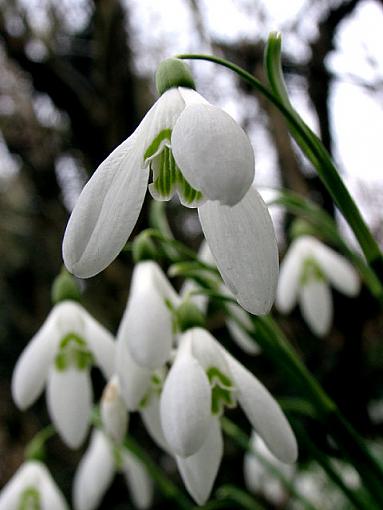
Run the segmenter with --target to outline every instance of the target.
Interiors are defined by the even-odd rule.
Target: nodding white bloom
[[[303,317],[313,332],[318,336],[325,336],[331,327],[333,311],[332,299],[329,284],[333,285],[339,292],[351,297],[357,295],[360,289],[360,281],[357,273],[351,264],[343,257],[310,235],[303,235],[293,241],[281,265],[281,269],[277,292],[276,307],[281,313],[289,313],[298,299]]]
[[[160,415],[163,434],[170,449],[176,457],[178,466],[188,491],[199,504],[203,504],[208,498],[222,457],[222,441],[219,418],[226,407],[234,407],[238,401],[254,428],[263,439],[273,453],[282,461],[288,463],[295,462],[297,455],[297,446],[294,434],[278,404],[262,384],[244,367],[235,360],[206,330],[199,328],[192,328],[182,335],[174,362],[166,378],[160,399]]]
[[[287,493],[286,489],[281,479],[276,476],[272,470],[279,472],[284,479],[290,482],[296,471],[295,466],[283,463],[271,454],[261,438],[253,431],[250,441],[250,445],[251,451],[247,452],[244,457],[244,476],[246,485],[248,490],[256,494],[261,494],[272,503],[276,505],[280,505],[286,497]]]
[[[73,489],[73,503],[75,510],[95,510],[101,502],[104,495],[110,486],[116,473],[120,472],[124,475],[134,505],[140,509],[145,509],[151,506],[153,490],[151,481],[143,465],[127,450],[119,444],[113,442],[102,430],[93,430],[89,446],[82,459],[75,474]]]
[[[128,303],[121,322],[117,336],[117,344],[125,342],[134,361],[141,366],[152,370],[162,366],[169,359],[174,337],[171,308],[178,307],[180,299],[158,264],[152,261],[144,261],[136,264],[133,272]],[[118,372],[123,378],[122,372],[126,371],[123,364]],[[117,353],[117,366],[122,365]]]
[[[134,133],[113,151],[99,167],[84,188],[69,219],[63,242],[63,256],[66,267],[77,276],[88,279],[107,267],[119,253],[128,239],[135,225],[143,203],[151,171],[154,178],[148,189],[155,199],[168,200],[177,192],[183,204],[190,207],[198,207],[201,225],[223,278],[240,304],[252,313],[263,314],[269,311],[275,296],[278,268],[278,255],[273,227],[267,208],[258,193],[250,187],[254,176],[254,154],[249,140],[244,132],[229,115],[209,103],[193,89],[194,85],[189,72],[179,60],[169,59],[160,66],[157,76],[173,72],[173,67],[181,69],[182,79],[162,79],[163,84],[158,87],[161,96],[146,115]]]
[[[46,467],[41,462],[35,461],[27,461],[20,467],[10,481],[5,485],[0,494],[0,510],[27,510],[31,509],[42,510],[70,510],[60,490],[57,486]]]
[[[41,394],[46,384],[47,388],[47,406],[52,421],[63,440],[70,447],[75,448],[81,445],[88,431],[93,399],[90,373],[91,365],[97,365],[107,380],[112,376],[114,368],[114,343],[112,335],[100,324],[80,305],[72,301],[65,301],[54,306],[43,325],[26,347],[17,362],[12,379],[12,396],[19,408],[23,410],[30,406]]]

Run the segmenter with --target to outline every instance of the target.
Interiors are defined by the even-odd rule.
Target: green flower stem
[[[281,40],[279,35],[271,34],[266,50],[266,69],[272,91],[249,73],[240,67],[224,59],[210,55],[188,54],[178,55],[178,58],[209,61],[225,67],[233,71],[261,93],[276,106],[286,119],[292,134],[307,157],[313,164],[333,199],[352,229],[360,245],[369,264],[380,279],[383,280],[383,257],[378,245],[362,217],[358,208],[349,193],[328,153],[314,133],[310,130],[292,107],[286,94],[280,70],[280,52]]]
[[[303,509],[308,510],[317,510],[295,487],[293,483],[289,480],[274,466],[265,458],[260,454],[252,449],[250,444],[248,435],[242,431],[239,427],[226,417],[222,417],[221,420],[221,424],[225,434],[235,441],[241,448],[254,454],[260,461],[270,472],[274,476],[280,480],[290,494],[291,493],[301,504]]]
[[[379,510],[379,508],[368,496],[365,491],[353,490],[347,486],[341,477],[331,463],[327,455],[326,455],[318,448],[316,446],[307,433],[305,428],[296,420],[294,420],[294,428],[298,433],[300,442],[311,454],[333,482],[338,486],[356,508],[362,510]]]
[[[359,435],[340,413],[336,405],[305,367],[298,357],[282,332],[270,316],[265,317],[252,317],[254,327],[252,331],[247,331],[280,368],[284,370],[306,396],[315,408],[318,418],[324,425],[326,429],[332,436],[342,450],[345,456],[358,471],[366,487],[377,502],[383,506],[383,469],[369,451]]]
[[[190,510],[195,508],[195,506],[183,492],[168,478],[164,475],[162,470],[158,466],[130,435],[126,435],[124,442],[124,446],[144,464],[148,473],[157,484],[162,493],[166,498],[174,500],[178,504],[178,508],[185,510]]]
[[[38,432],[27,445],[25,449],[25,458],[28,460],[43,460],[45,456],[45,443],[52,437],[57,433],[53,425],[48,425]]]

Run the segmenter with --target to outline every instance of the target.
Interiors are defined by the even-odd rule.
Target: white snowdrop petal
[[[209,104],[194,103],[187,106],[180,115],[172,132],[171,143],[173,154],[176,162],[182,173],[191,186],[200,191],[210,200],[219,200],[222,204],[233,205],[239,202],[248,190],[254,178],[254,156],[252,147],[247,136],[240,126],[226,113],[219,108]]]
[[[81,460],[75,475],[73,489],[73,502],[75,510],[96,510],[99,506],[104,495],[112,482],[115,471],[115,467],[113,453],[111,445],[106,437],[101,431],[95,430],[92,434],[90,445]]]
[[[315,249],[315,257],[323,271],[333,286],[340,292],[351,297],[357,295],[360,290],[360,279],[356,271],[351,263],[347,259],[321,243],[318,241],[318,245]]]
[[[19,408],[23,410],[30,406],[39,396],[42,392],[44,387],[50,366],[56,353],[57,345],[60,339],[57,331],[54,325],[54,315],[52,311],[43,325],[40,329],[28,344],[22,353],[17,362],[13,373],[11,389],[13,399]]]
[[[261,349],[259,345],[232,319],[228,319],[226,322],[227,327],[230,333],[232,338],[237,345],[247,354],[252,355],[256,355],[260,353]]]
[[[216,418],[211,422],[208,434],[201,448],[194,454],[186,458],[176,456],[177,465],[183,480],[188,491],[198,505],[202,505],[208,500],[220,465],[223,453],[223,442],[219,420]]]
[[[65,443],[72,448],[76,448],[80,446],[84,440],[87,433],[90,422],[93,398],[90,377],[88,370],[79,370],[73,367],[69,367],[65,370],[61,371],[52,366],[48,377],[47,390],[47,404],[49,414],[57,430]]]
[[[225,283],[242,307],[253,314],[261,315],[269,312],[274,300],[278,275],[278,250],[273,226],[266,206],[260,196],[255,189],[251,188],[241,202],[232,207],[222,206],[215,202],[208,202],[199,208],[199,215],[203,231],[219,270]]]
[[[178,87],[178,90],[186,106],[193,104],[209,104],[209,102],[201,95],[196,91],[190,88],[182,87]]]
[[[148,403],[140,410],[141,417],[144,423],[146,429],[148,433],[155,443],[161,448],[168,453],[171,454],[170,448],[166,441],[162,428],[160,417],[160,400],[158,396],[153,393],[150,398]]]
[[[300,278],[303,270],[304,258],[304,251],[299,247],[303,246],[300,244],[298,239],[291,244],[280,266],[280,270],[275,304],[278,311],[286,314],[290,312],[296,303],[300,284]]]
[[[145,509],[150,508],[153,498],[153,486],[152,481],[148,475],[146,470],[141,462],[128,451],[124,450],[122,453],[123,470],[132,500],[135,507],[139,509]]]
[[[302,315],[304,319],[311,329],[317,336],[321,337],[327,334],[330,329],[332,321],[333,309],[331,292],[328,284],[326,281],[317,279],[310,279],[301,287],[299,295],[299,302]]]
[[[0,493],[0,510],[18,510],[19,508],[20,497],[24,489],[30,484],[32,485],[38,481],[38,476],[36,477],[31,471],[35,469],[28,463],[23,463],[10,480],[5,484]]]
[[[148,169],[141,168],[142,150],[142,144],[136,132],[113,151],[97,169],[83,189],[67,224],[63,242],[63,257],[65,264],[69,271],[81,278],[87,278],[95,275],[107,267],[117,256],[128,239],[140,213],[146,191],[149,174]]]
[[[165,381],[161,397],[160,412],[162,428],[165,438],[174,454],[186,457],[196,452],[202,445],[206,436],[212,416],[211,411],[211,388],[206,374],[197,361],[189,355],[177,357]]]
[[[153,369],[161,367],[169,359],[173,337],[171,312],[165,303],[165,299],[169,299],[172,303],[179,299],[156,262],[141,262],[135,266],[128,303],[118,333],[118,338],[124,338],[127,342],[131,355],[137,364],[147,368]]]
[[[127,430],[128,420],[128,414],[125,402],[122,399],[119,381],[117,376],[113,376],[106,386],[103,392],[100,404],[100,414],[103,427],[106,434],[118,444],[122,443]]]
[[[132,358],[128,349],[127,341],[124,335],[119,332],[116,347],[116,357],[115,361],[116,365],[116,372],[118,375],[121,387],[121,394],[127,406],[129,411],[133,411],[137,410],[141,401],[149,389],[151,377],[151,371],[138,365]]]
[[[62,493],[56,484],[49,472],[45,468],[45,474],[41,481],[40,486],[40,493],[42,505],[42,510],[69,510],[69,508]]]
[[[85,326],[84,339],[87,343],[89,349],[92,353],[95,359],[95,363],[101,370],[106,380],[110,379],[114,373],[115,353],[115,343],[113,335],[97,321],[82,307],[82,312],[84,319]]]
[[[265,442],[272,453],[281,461],[287,463],[294,463],[297,457],[297,443],[293,432],[286,418],[278,404],[266,388],[262,385],[258,379],[230,355],[226,353],[227,358],[231,372],[233,378],[238,392],[237,396],[239,403],[244,411],[255,430]]]
[[[218,368],[223,374],[227,374],[229,370],[226,360],[222,352],[222,350],[219,344],[216,340],[206,329],[196,327],[186,331],[181,337],[180,341],[180,345],[188,343],[191,347],[191,353],[205,371],[212,367]]]

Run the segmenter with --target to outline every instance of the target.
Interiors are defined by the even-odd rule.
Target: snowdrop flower
[[[281,462],[271,454],[261,438],[253,431],[250,441],[250,446],[252,451],[246,453],[244,459],[244,476],[246,485],[249,490],[255,494],[262,493],[267,500],[276,505],[281,505],[286,497],[286,490],[281,480],[275,476],[267,466],[265,462],[272,468],[278,471],[285,479],[290,480],[294,477],[295,467]]]
[[[12,377],[12,396],[19,408],[23,410],[30,406],[41,394],[46,384],[47,388],[47,406],[52,421],[65,443],[70,447],[75,448],[81,445],[88,431],[93,399],[90,375],[90,368],[95,363],[100,369],[107,380],[112,376],[114,367],[114,344],[112,335],[88,314],[82,306],[72,301],[64,301],[54,306],[43,325],[24,350],[17,363]]]
[[[329,284],[330,283],[340,292],[350,297],[357,295],[360,289],[360,280],[354,268],[345,258],[323,244],[312,236],[306,235],[294,239],[281,265],[281,269],[277,292],[276,307],[281,313],[289,313],[298,299],[303,317],[313,332],[318,336],[325,336],[331,327],[333,311],[332,299]]]
[[[165,439],[176,458],[179,470],[188,490],[198,504],[202,504],[208,499],[221,460],[223,448],[219,418],[226,407],[234,407],[238,402],[256,431],[263,439],[275,456],[283,462],[290,463],[295,462],[297,455],[297,446],[294,434],[279,406],[263,385],[244,367],[235,360],[206,330],[199,328],[192,328],[182,335],[179,348],[173,364],[166,378],[160,400],[160,412],[161,424]]]
[[[33,461],[26,461],[18,470],[10,481],[5,485],[0,494],[0,510],[27,510],[31,509],[42,510],[69,510],[64,498],[47,469],[41,462]]]
[[[89,446],[79,465],[75,475],[73,489],[73,502],[75,510],[95,510],[100,504],[104,495],[110,486],[116,472],[121,472],[125,477],[134,505],[140,509],[145,509],[151,506],[153,488],[151,481],[141,463],[127,450],[113,441],[101,430],[93,430]]]
[[[136,264],[133,271],[129,299],[117,335],[117,345],[126,342],[130,353],[133,359],[137,364],[150,369],[161,367],[169,359],[174,337],[171,308],[179,306],[180,299],[160,267],[155,261],[144,261]],[[118,352],[116,360],[117,367],[121,366],[122,358]],[[117,368],[119,375],[126,371],[122,364],[121,369]]]
[[[265,314],[270,310],[275,295],[278,267],[278,255],[273,227],[267,208],[258,193],[250,187],[254,176],[254,154],[249,140],[243,131],[228,114],[210,104],[194,90],[193,80],[187,67],[178,59],[168,59],[161,64],[157,73],[157,87],[161,96],[146,115],[134,133],[113,151],[98,168],[83,190],[69,220],[63,242],[63,256],[66,267],[77,276],[87,278],[99,273],[113,261],[127,241],[135,225],[143,203],[151,171],[154,178],[148,189],[155,199],[168,200],[177,192],[183,204],[190,207],[198,207],[201,225],[224,281],[243,307],[254,314]]]

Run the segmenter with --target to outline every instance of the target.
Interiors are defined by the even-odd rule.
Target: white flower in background
[[[179,305],[180,299],[158,264],[152,261],[138,262],[134,267],[127,306],[122,319],[117,336],[117,346],[122,342],[126,342],[132,358],[138,365],[151,369],[162,367],[169,358],[173,343],[174,335],[172,320],[172,315],[170,307],[175,308]],[[117,367],[122,362],[117,353]],[[123,364],[121,370],[117,369],[119,374],[125,371]]]
[[[98,508],[106,492],[111,484],[117,471],[124,475],[134,505],[140,509],[150,508],[152,499],[153,490],[152,483],[143,465],[127,450],[120,445],[113,442],[102,430],[94,430],[91,436],[90,444],[81,461],[75,474],[73,490],[73,504],[75,510],[94,510]]]
[[[273,226],[267,209],[260,195],[250,187],[254,176],[254,155],[250,142],[243,131],[228,114],[209,103],[193,89],[194,85],[189,71],[181,61],[171,58],[160,65],[157,75],[161,96],[149,111],[133,134],[112,152],[110,156],[100,165],[84,188],[69,219],[63,242],[63,256],[66,267],[77,276],[87,278],[99,273],[113,261],[126,243],[137,220],[143,203],[151,170],[154,178],[148,188],[155,199],[169,200],[176,190],[182,203],[190,207],[198,206],[201,225],[224,281],[241,305],[254,314],[265,314],[270,310],[275,296],[278,268],[278,255]],[[173,78],[174,67],[177,76]]]
[[[20,467],[10,481],[5,485],[0,493],[0,510],[70,510],[64,498],[47,469],[41,462],[33,461],[27,461]]]
[[[23,410],[30,406],[41,394],[46,384],[47,388],[47,401],[48,411],[54,425],[62,438],[69,447],[75,448],[81,445],[88,431],[93,401],[90,371],[92,365],[97,365],[101,370],[105,378],[109,379],[113,375],[115,354],[113,337],[105,328],[94,319],[89,314],[82,306],[72,301],[65,301],[54,306],[43,325],[26,347],[17,362],[12,379],[12,396],[19,408]]]
[[[297,444],[292,430],[279,406],[267,390],[249,371],[230,356],[206,330],[199,328],[192,328],[182,335],[174,362],[166,378],[160,399],[160,415],[162,431],[172,453],[176,456],[177,464],[186,487],[198,504],[203,504],[209,497],[221,460],[223,449],[219,418],[226,407],[234,407],[238,401],[254,428],[277,458],[286,463],[295,462],[297,455]]]
[[[261,494],[269,501],[275,505],[281,505],[285,499],[287,494],[286,488],[280,479],[269,469],[268,465],[274,470],[278,471],[286,480],[291,481],[296,471],[295,466],[283,463],[271,454],[261,438],[253,431],[250,441],[250,447],[252,451],[246,453],[244,459],[244,476],[246,485],[248,490],[256,494]]]
[[[357,273],[353,267],[345,258],[323,244],[312,236],[306,235],[297,238],[292,243],[282,263],[278,285],[276,301],[276,308],[283,313],[289,313],[298,300],[303,317],[313,332],[318,336],[323,336],[328,333],[332,323],[333,309],[332,298],[329,283],[340,292],[351,297],[357,295],[360,289],[360,281]]]

